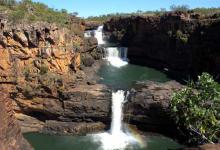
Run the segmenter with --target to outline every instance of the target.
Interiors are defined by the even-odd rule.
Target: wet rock
[[[47,122],[46,120],[46,125],[44,127],[43,132],[48,133],[50,133],[62,135],[83,135],[100,132],[100,131],[104,131],[104,130],[106,127],[106,125],[100,122],[92,123],[84,123],[66,122],[62,122],[58,121],[48,120]]]

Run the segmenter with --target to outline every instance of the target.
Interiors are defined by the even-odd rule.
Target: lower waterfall
[[[112,119],[110,131],[108,132],[103,133],[95,135],[96,139],[100,140],[97,142],[101,142],[101,150],[121,150],[125,149],[130,145],[136,144],[140,142],[134,137],[125,129],[125,132],[123,129],[123,105],[126,100],[126,96],[124,91],[120,90],[116,92],[113,92],[112,95]]]

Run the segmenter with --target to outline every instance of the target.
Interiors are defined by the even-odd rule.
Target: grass
[[[14,24],[21,23],[28,23],[40,21],[51,23],[55,23],[62,26],[66,25],[70,19],[70,18],[74,16],[70,14],[65,9],[59,10],[51,8],[44,4],[39,2],[34,2],[31,0],[23,0],[19,2],[15,1],[16,2],[9,2],[14,0],[12,0],[0,0],[0,4],[3,1],[3,4],[0,5],[0,13],[5,14],[7,14],[8,18],[10,23]]]
[[[166,12],[169,12],[164,8],[159,9],[161,10],[149,11],[142,11],[138,10],[137,12],[129,13],[115,13],[103,15],[97,16],[91,16],[85,19],[87,21],[92,21],[103,22],[107,21],[112,18],[115,17],[123,16],[124,17],[135,16],[139,15],[144,16],[158,16],[162,15]],[[200,8],[190,9],[189,6],[185,5],[172,5],[171,7],[170,5],[170,10],[175,12],[176,11],[187,12],[189,11],[197,13],[203,15],[212,15],[216,13],[220,13],[220,7],[216,8]]]

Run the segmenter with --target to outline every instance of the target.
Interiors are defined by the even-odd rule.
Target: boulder
[[[80,52],[86,52],[91,51],[97,47],[98,46],[98,42],[96,38],[94,37],[87,37],[89,38],[85,38],[84,42],[85,40],[85,48]]]

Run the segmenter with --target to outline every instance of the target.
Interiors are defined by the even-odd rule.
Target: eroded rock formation
[[[103,130],[109,121],[110,103],[110,93],[105,86],[96,84],[96,77],[95,73],[99,66],[96,62],[102,57],[102,50],[97,47],[97,40],[93,38],[88,38],[84,39],[83,32],[85,28],[80,21],[74,21],[64,27],[59,27],[53,24],[42,23],[38,23],[27,25],[20,25],[12,26],[4,23],[0,31],[0,87],[4,88],[6,92],[10,97],[16,113],[15,115],[21,125],[22,131],[27,132],[33,131],[52,132],[62,134],[78,134]]]
[[[220,58],[219,51],[220,47],[218,43],[220,42],[220,19],[218,15],[208,16],[204,16],[192,13],[173,12],[167,13],[161,16],[141,16],[121,17],[113,18],[109,21],[106,22],[104,27],[105,33],[110,39],[111,41],[120,43],[123,46],[128,46],[128,57],[131,63],[150,66],[166,71],[175,78],[179,77],[180,78],[187,77],[190,75],[194,77],[203,72],[208,72],[216,76],[220,73],[219,67],[220,63],[219,58]]]
[[[167,135],[174,138],[174,137],[178,138],[180,137],[177,137],[179,133],[178,132],[174,122],[171,119],[169,105],[170,107],[170,102],[172,93],[182,87],[183,86],[174,81],[169,81],[171,82],[161,83],[150,82],[144,83],[138,83],[135,88],[131,90],[130,95],[127,102],[124,107],[125,121],[130,123],[136,125],[140,130],[153,132],[160,133]]]
[[[6,93],[5,94],[3,89],[1,89],[0,96],[1,94],[0,103],[0,149],[3,150],[32,150],[31,146],[27,143],[27,142],[22,136],[20,128],[14,116],[12,101],[11,100]]]

